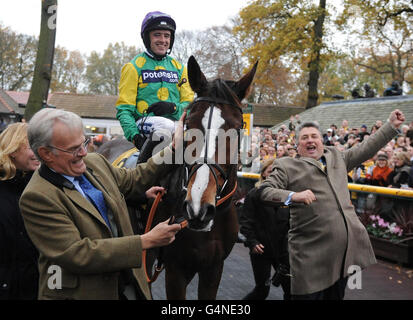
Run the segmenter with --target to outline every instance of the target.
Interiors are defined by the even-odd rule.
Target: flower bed
[[[367,230],[370,236],[371,242],[376,256],[394,261],[398,263],[407,265],[408,266],[413,266],[413,241],[405,237],[403,229],[394,222],[390,223],[381,218],[379,215],[370,215],[365,224]]]
[[[396,224],[396,222],[390,223],[381,218],[379,215],[370,215],[366,227],[367,231],[373,236],[379,238],[386,239],[392,241],[398,241],[403,239],[403,229]]]

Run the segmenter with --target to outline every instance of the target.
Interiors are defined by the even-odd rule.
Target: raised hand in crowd
[[[393,111],[392,111],[390,115],[388,120],[394,128],[398,129],[403,122],[405,121],[405,117],[403,113],[398,109],[397,109]]]

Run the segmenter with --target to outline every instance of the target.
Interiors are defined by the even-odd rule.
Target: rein
[[[147,249],[143,250],[142,261],[143,266],[144,266],[146,277],[147,282],[150,283],[155,282],[158,277],[164,268],[163,261],[160,260],[161,254],[158,255],[158,262],[156,268],[155,266],[155,271],[152,277],[150,277],[147,269],[146,262]],[[161,199],[165,193],[163,190],[162,192],[158,192],[158,193],[152,205],[148,218],[144,233],[145,234],[149,232],[159,203]],[[188,224],[189,223],[185,220],[180,223],[182,229],[186,228]],[[162,247],[159,249],[162,250]]]
[[[235,192],[236,192],[237,186],[237,181],[235,181],[235,184],[233,189],[232,190],[232,191],[222,198],[218,200],[216,206],[219,206],[227,200],[232,197]]]
[[[145,229],[144,234],[148,233],[150,230],[157,207],[164,193],[164,191],[158,193],[152,206],[150,211]],[[155,267],[155,271],[152,277],[150,277],[147,268],[146,264],[146,260],[147,250],[145,249],[142,254],[142,263],[144,267],[147,282],[150,283],[155,282],[158,277],[160,273],[163,269],[163,265]]]

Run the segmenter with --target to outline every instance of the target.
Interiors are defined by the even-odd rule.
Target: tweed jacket
[[[377,152],[399,132],[386,123],[381,129],[360,144],[342,152],[333,147],[325,147],[324,152],[327,170],[323,170],[320,162],[311,158],[304,157],[294,158],[281,158],[274,161],[272,174],[260,186],[260,197],[266,203],[275,205],[284,203],[291,192],[299,192],[309,189],[314,193],[316,200],[309,205],[298,203],[290,203],[290,228],[288,237],[290,264],[292,277],[291,284],[292,294],[299,295],[315,293],[331,286],[340,278],[347,277],[349,268],[353,265],[358,266],[362,269],[377,262],[366,230],[357,216],[350,199],[347,181],[347,172],[373,156]]]
[[[133,169],[114,168],[103,156],[95,153],[89,154],[83,159],[87,168],[85,175],[90,182],[103,193],[108,211],[114,219],[116,230],[109,228],[95,207],[76,190],[71,182],[43,165],[32,177],[21,198],[20,205],[26,228],[31,239],[40,252],[39,263],[39,299],[119,299],[118,289],[120,274],[126,270],[137,282],[146,300],[151,298],[150,292],[142,265],[142,248],[140,236],[133,234],[125,199],[140,195],[153,185],[174,166],[170,165],[156,165],[153,158],[172,152],[169,147],[142,164]],[[54,265],[61,267],[61,289],[55,289],[52,278]]]

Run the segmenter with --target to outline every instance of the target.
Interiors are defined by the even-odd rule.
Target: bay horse
[[[217,78],[209,83],[192,55],[188,61],[188,80],[197,97],[188,107],[188,114],[185,122],[186,140],[190,140],[187,133],[194,129],[203,133],[201,141],[195,141],[200,136],[194,137],[187,143],[186,151],[190,151],[193,144],[202,148],[193,148],[194,152],[184,152],[182,165],[176,178],[172,175],[167,193],[158,208],[156,223],[171,215],[182,216],[188,223],[188,227],[177,233],[175,241],[162,249],[162,253],[165,267],[165,283],[167,300],[181,300],[186,298],[186,287],[197,273],[199,277],[198,286],[198,299],[215,299],[223,271],[224,261],[230,253],[237,239],[238,229],[238,218],[232,198],[237,185],[238,150],[240,131],[243,127],[242,106],[241,102],[248,94],[257,68],[257,64],[238,81],[225,81]],[[235,141],[225,134],[231,131],[237,135]]]
[[[237,187],[237,174],[240,132],[243,127],[242,106],[241,101],[248,95],[257,68],[257,64],[238,81],[229,81],[218,79],[208,82],[195,59],[192,55],[188,61],[188,80],[197,97],[188,107],[188,114],[185,121],[185,149],[181,160],[175,159],[176,163],[181,163],[173,173],[166,177],[161,183],[168,190],[160,202],[153,220],[152,227],[171,216],[187,220],[187,227],[178,232],[174,242],[165,247],[149,250],[146,262],[147,270],[152,270],[156,257],[161,258],[165,268],[165,278],[166,296],[168,300],[182,300],[186,298],[186,288],[197,273],[199,277],[198,286],[198,299],[216,299],[225,260],[230,253],[237,239],[238,229],[238,219],[232,197]],[[203,133],[200,135],[187,135],[193,131]],[[235,134],[235,140],[231,139]]]

